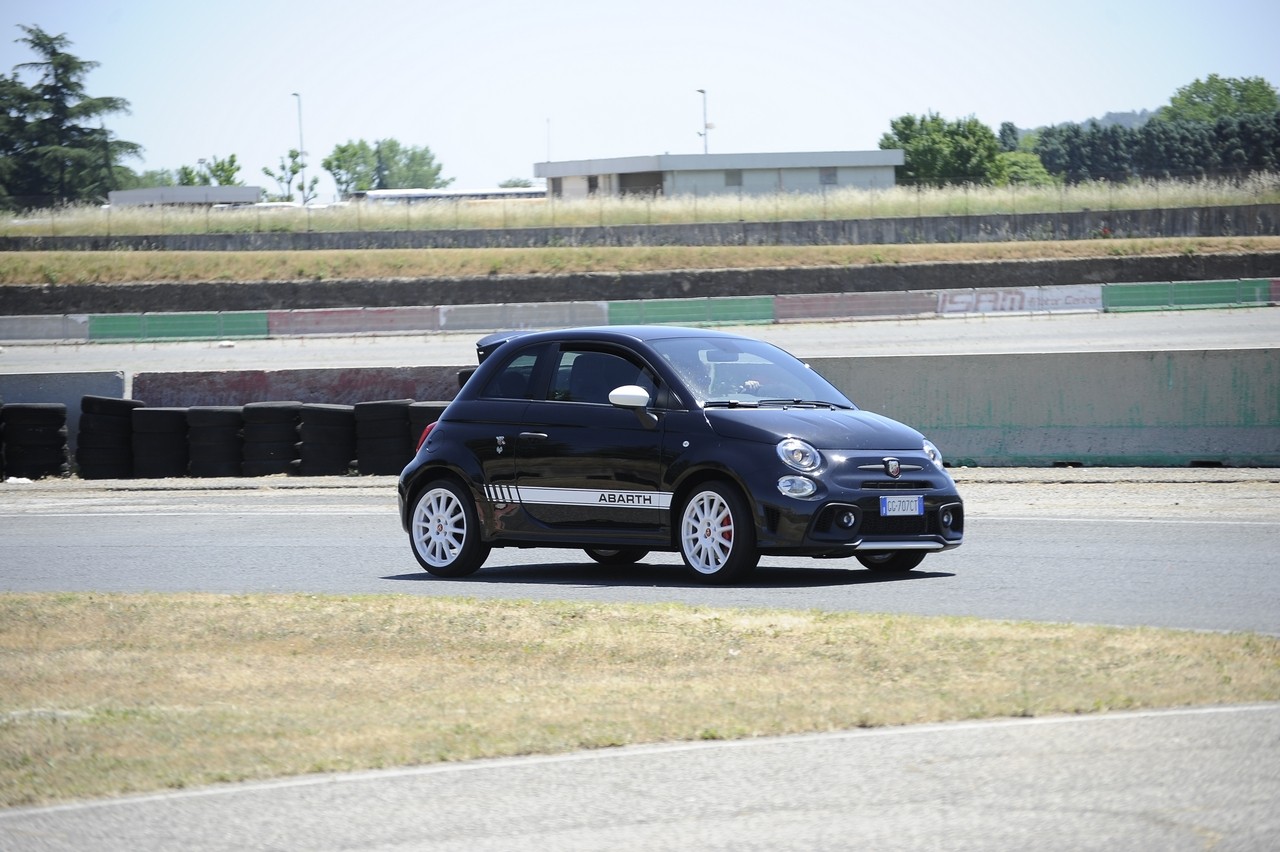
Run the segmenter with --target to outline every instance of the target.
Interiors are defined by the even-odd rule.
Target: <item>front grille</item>
[[[935,486],[927,481],[899,480],[865,480],[861,484],[862,489],[871,491],[884,490],[932,490]]]

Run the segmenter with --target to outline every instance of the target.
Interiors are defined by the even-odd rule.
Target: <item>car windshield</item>
[[[700,406],[761,406],[802,404],[848,408],[854,407],[849,399],[821,376],[793,356],[771,344],[747,338],[697,337],[656,339],[650,344],[682,379]]]

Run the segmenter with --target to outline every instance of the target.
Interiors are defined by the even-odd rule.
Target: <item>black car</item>
[[[766,342],[717,331],[659,326],[618,326],[489,336],[478,343],[479,365],[437,422],[427,428],[414,460],[402,471],[398,487],[401,519],[419,564],[434,576],[461,577],[478,570],[493,547],[579,547],[600,564],[633,564],[652,551],[678,551],[693,578],[719,584],[740,578],[755,567],[761,555],[854,557],[873,571],[906,572],[918,566],[926,554],[960,546],[964,527],[962,501],[937,449],[917,431],[888,418],[858,409],[843,393],[795,357]]]

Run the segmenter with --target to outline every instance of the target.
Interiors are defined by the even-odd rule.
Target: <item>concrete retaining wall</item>
[[[853,293],[883,293],[956,289],[1045,287],[1116,282],[1167,282],[1280,278],[1280,252],[1242,254],[999,261],[990,262],[881,264],[872,266],[734,270],[695,270],[658,273],[610,273],[545,276],[494,276],[482,278],[346,281],[206,282],[198,286],[174,281],[125,284],[11,284],[0,287],[0,317],[56,315],[188,312],[245,312],[314,309],[554,303]]]
[[[809,363],[849,394],[858,405],[916,426],[936,442],[951,463],[987,466],[1039,466],[1059,464],[1142,466],[1182,466],[1204,463],[1238,466],[1280,466],[1280,349],[1237,350],[1163,351],[809,359]]]
[[[68,446],[74,451],[76,444],[75,438],[79,428],[81,398],[87,395],[114,398],[123,398],[126,390],[126,378],[123,372],[80,372],[61,374],[0,374],[0,401],[7,404],[16,403],[61,403],[67,406]]]
[[[1067,463],[1100,466],[1280,466],[1280,348],[1228,350],[824,358],[809,361],[863,407],[916,426],[938,444],[951,465],[1044,466]],[[351,404],[380,399],[449,400],[456,394],[459,366],[312,370],[165,373],[137,373],[133,378],[133,397],[155,406],[238,405],[260,401],[286,400]],[[7,402],[64,402],[78,423],[79,399],[84,394],[119,396],[124,386],[122,374],[82,374],[0,377],[0,392]]]

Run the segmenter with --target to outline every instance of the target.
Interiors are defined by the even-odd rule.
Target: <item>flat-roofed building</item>
[[[885,189],[895,186],[895,167],[905,164],[905,153],[899,149],[865,151],[669,155],[534,163],[535,176],[546,179],[549,196],[569,199],[586,197],[600,193],[608,195],[643,194],[672,196],[687,195],[702,196],[724,194],[760,195],[783,192],[818,193],[839,188]]]
[[[264,191],[259,186],[187,186],[183,185],[111,191],[107,194],[110,206],[157,205],[230,205],[253,204],[261,200]]]

